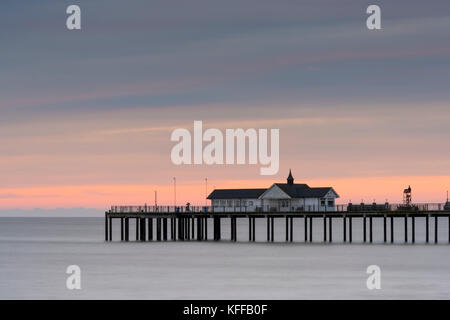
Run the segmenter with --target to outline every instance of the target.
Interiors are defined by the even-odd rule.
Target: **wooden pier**
[[[249,242],[261,241],[274,242],[275,236],[275,225],[284,224],[282,237],[278,232],[277,237],[287,242],[294,242],[294,233],[303,231],[303,241],[310,243],[319,238],[324,243],[340,242],[347,243],[354,243],[354,233],[353,220],[358,219],[362,220],[362,243],[374,243],[374,221],[379,221],[382,226],[382,238],[384,243],[416,243],[416,218],[425,218],[425,243],[438,243],[439,223],[446,223],[448,236],[446,243],[450,243],[450,211],[436,210],[409,212],[388,211],[382,212],[347,212],[343,211],[323,212],[210,212],[206,210],[188,211],[171,210],[168,206],[166,211],[160,210],[149,210],[145,207],[124,207],[119,210],[113,209],[105,213],[105,241],[113,241],[113,227],[117,222],[120,229],[120,238],[114,235],[114,240],[130,241],[130,221],[135,227],[135,241],[187,241],[191,240],[202,241],[221,241],[224,235],[222,225],[225,220],[229,220],[230,241],[237,242],[237,231],[241,222],[247,221],[248,237]],[[265,239],[256,239],[256,223],[263,224],[267,231]],[[399,222],[403,224],[403,232],[396,230],[394,222]],[[342,230],[336,230],[335,224],[339,219]],[[321,224],[320,232],[313,228],[313,224]],[[212,238],[208,232],[208,227],[212,228]],[[396,232],[400,233],[404,238],[400,240]],[[313,237],[314,232],[318,233]]]

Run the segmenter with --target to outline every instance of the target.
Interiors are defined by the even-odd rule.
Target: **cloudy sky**
[[[316,186],[333,186],[341,197],[340,201],[400,201],[403,188],[411,184],[415,201],[444,201],[445,191],[450,189],[450,6],[449,0],[419,1],[375,1],[382,9],[382,30],[371,31],[366,28],[366,7],[374,1],[226,0],[96,1],[7,1],[0,2],[0,209],[96,207],[105,208],[113,204],[153,203],[155,189],[160,203],[173,204],[172,178],[177,176],[178,202],[204,203],[206,176],[209,189],[233,187],[267,187],[273,182],[284,181],[291,167],[296,181]],[[202,120],[205,128],[280,128],[280,172],[274,176],[259,176],[259,166],[174,166],[170,159],[170,134],[176,128],[192,129],[194,120]],[[66,6],[77,3],[82,9],[82,31],[66,30]]]

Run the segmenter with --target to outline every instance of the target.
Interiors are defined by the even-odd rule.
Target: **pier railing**
[[[282,208],[282,210],[277,210],[273,208],[266,210],[262,207],[253,208],[255,207],[235,206],[151,206],[145,205],[115,206],[111,206],[109,213],[141,213],[146,214],[177,213],[235,213],[252,213],[275,212],[279,211],[282,212],[303,213],[314,212],[322,213],[327,212],[337,212],[380,211],[392,211],[399,212],[404,211],[411,212],[418,211],[422,212],[431,211],[446,211],[444,203],[418,203],[408,207],[401,204],[387,204],[383,205],[367,204],[355,204],[351,206],[348,204],[339,204],[332,208],[320,208],[314,207],[305,209]]]

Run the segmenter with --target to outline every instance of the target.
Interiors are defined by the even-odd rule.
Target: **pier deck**
[[[193,240],[204,241],[208,240],[221,241],[223,232],[221,227],[224,220],[229,220],[230,241],[237,241],[237,235],[238,223],[244,220],[249,221],[245,226],[248,231],[248,241],[255,242],[256,221],[263,222],[267,230],[266,241],[274,243],[274,229],[275,221],[284,223],[284,239],[288,242],[293,242],[294,234],[300,227],[303,231],[304,242],[312,242],[314,232],[319,233],[324,242],[330,243],[337,240],[346,243],[352,243],[354,230],[353,223],[357,218],[362,219],[362,243],[373,243],[373,229],[374,221],[382,221],[383,243],[394,243],[394,239],[398,239],[394,225],[400,219],[403,225],[401,235],[405,243],[416,243],[416,218],[425,218],[425,243],[431,242],[438,243],[439,221],[447,226],[448,240],[450,244],[450,211],[438,210],[425,210],[408,212],[398,211],[377,211],[355,212],[345,211],[311,212],[210,212],[204,207],[187,211],[173,210],[169,207],[145,207],[114,207],[109,211],[105,213],[105,241],[113,241],[113,220],[119,220],[120,232],[120,241],[130,241],[130,220],[132,220],[135,228],[136,241],[180,241]],[[338,232],[340,239],[336,239],[336,231],[332,232],[335,220],[341,220],[342,232]],[[311,226],[319,222],[322,227],[319,232]],[[209,239],[208,227],[212,228],[213,237]],[[294,228],[294,220],[300,220],[300,224],[296,223]],[[317,239],[317,235],[313,238]]]

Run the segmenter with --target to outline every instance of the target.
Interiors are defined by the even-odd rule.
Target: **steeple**
[[[287,184],[291,184],[290,185],[294,184],[294,179],[291,172],[291,170],[290,168],[289,174],[287,180]]]

